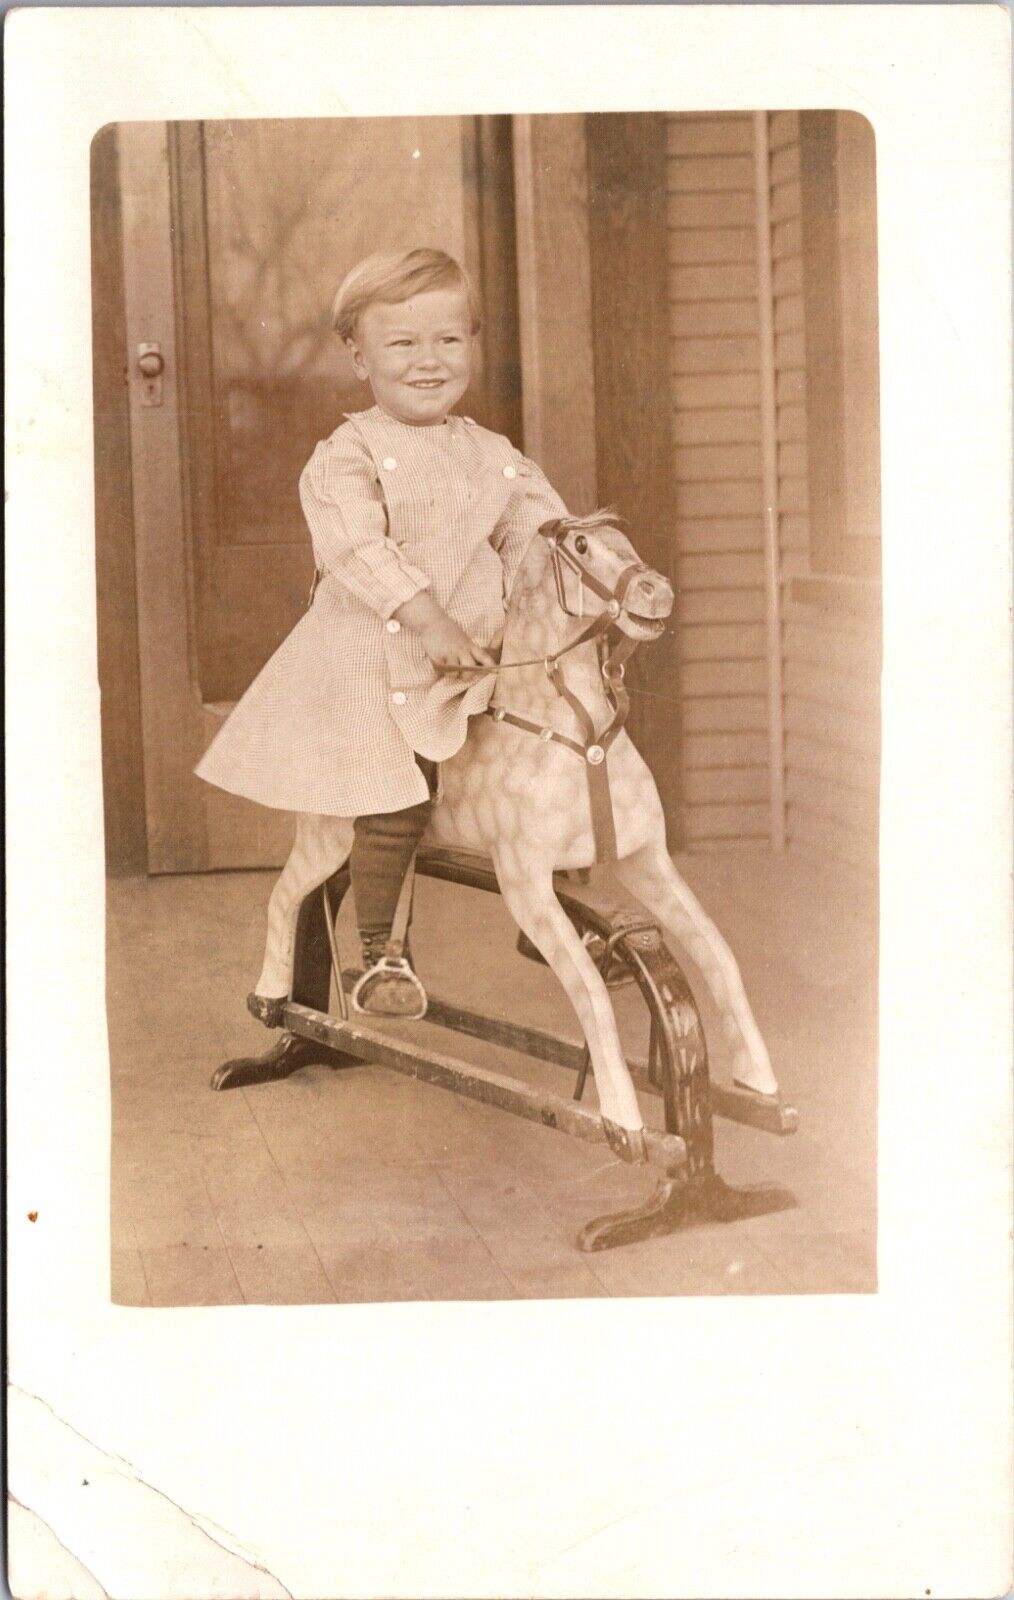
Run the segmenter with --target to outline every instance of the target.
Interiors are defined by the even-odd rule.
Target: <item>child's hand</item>
[[[450,617],[445,616],[439,621],[435,621],[420,634],[422,644],[437,671],[448,677],[463,678],[476,675],[474,669],[495,669],[496,662],[494,657],[470,638]]]
[[[476,670],[495,670],[496,658],[473,641],[460,627],[432,598],[428,592],[423,591],[401,606],[395,614],[397,620],[416,634],[437,671],[450,677],[470,678],[476,676]]]

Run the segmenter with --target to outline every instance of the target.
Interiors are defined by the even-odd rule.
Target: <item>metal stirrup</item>
[[[351,999],[352,1008],[361,1014],[373,1015],[367,1004],[369,993],[384,981],[385,974],[402,990],[412,990],[413,1002],[406,1010],[381,1014],[393,1015],[403,1020],[419,1020],[427,1013],[428,999],[425,989],[404,955],[410,915],[415,875],[415,853],[413,853],[401,887],[389,938],[383,955],[378,962],[361,975],[352,990]]]

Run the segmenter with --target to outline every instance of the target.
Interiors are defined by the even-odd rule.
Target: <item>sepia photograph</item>
[[[114,123],[97,133],[91,151],[97,605],[106,847],[113,1300],[139,1306],[875,1291],[880,572],[876,157],[870,122],[851,111],[673,112]]]
[[[1001,6],[804,4],[22,6],[5,27],[6,778],[5,1397],[8,1587],[17,1600],[446,1600],[958,1600],[1011,1587],[1012,1294],[1010,35]]]

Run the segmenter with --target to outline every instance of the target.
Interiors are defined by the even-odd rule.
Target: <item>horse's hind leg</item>
[[[540,870],[523,861],[523,845],[516,849],[501,845],[494,853],[494,861],[503,898],[516,922],[543,955],[561,983],[576,1012],[589,1046],[602,1119],[625,1133],[610,1142],[629,1159],[643,1159],[643,1120],[622,1050],[607,989],[593,961],[553,892],[551,866]]]
[[[736,1081],[763,1094],[777,1094],[778,1086],[765,1045],[745,993],[738,965],[724,938],[677,871],[662,843],[652,843],[616,863],[615,870],[621,882],[656,918],[677,944],[682,946],[696,962],[721,1013],[726,1039],[733,1052],[733,1075]]]
[[[287,998],[291,991],[297,922],[302,901],[344,864],[350,853],[353,837],[352,820],[328,816],[298,815],[295,844],[269,898],[266,944],[262,969],[254,993],[262,999]]]

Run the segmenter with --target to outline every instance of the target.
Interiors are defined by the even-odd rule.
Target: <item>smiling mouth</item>
[[[418,389],[429,390],[438,388],[444,385],[445,380],[441,379],[436,379],[432,380],[414,380],[410,382],[409,386]]]

